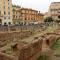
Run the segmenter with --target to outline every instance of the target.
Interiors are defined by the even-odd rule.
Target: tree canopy
[[[52,17],[46,17],[44,20],[44,22],[53,22],[53,21]]]

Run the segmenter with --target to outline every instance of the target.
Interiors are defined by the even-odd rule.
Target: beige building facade
[[[18,6],[13,6],[13,21],[14,25],[16,23],[24,22],[22,23],[30,23],[35,22],[39,22],[43,21],[43,14],[39,12],[36,10],[31,9],[27,8],[22,8]]]
[[[5,24],[9,25],[13,23],[12,20],[12,0],[0,0],[0,24],[5,25],[7,25]]]
[[[12,19],[14,24],[19,24],[21,21],[21,7],[19,6],[14,6],[16,5],[12,6],[13,7],[12,10],[13,16],[12,14],[13,19]]]
[[[49,8],[48,15],[49,16],[50,16],[55,20],[60,20],[60,2],[52,2]]]

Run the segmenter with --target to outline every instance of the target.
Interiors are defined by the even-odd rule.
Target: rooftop
[[[56,3],[60,3],[60,2],[52,2],[52,4]]]

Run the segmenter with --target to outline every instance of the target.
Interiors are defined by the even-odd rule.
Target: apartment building
[[[19,23],[23,22],[24,23],[30,23],[35,22],[39,22],[43,21],[43,14],[39,12],[36,10],[31,9],[27,8],[22,8],[18,6],[13,6],[13,22],[16,23],[16,22]]]
[[[12,0],[0,0],[0,24],[5,25],[7,25],[5,24],[9,25],[13,23],[12,20]]]
[[[60,20],[60,2],[52,2],[49,8],[48,15],[50,16],[55,20]]]
[[[39,23],[43,23],[44,19],[44,14],[42,12],[41,14],[39,10],[38,15],[38,19],[37,19]]]
[[[37,19],[38,11],[26,8],[21,8],[21,10],[22,20],[26,22],[35,22]]]
[[[24,22],[29,22],[27,23],[34,22],[39,22],[43,21],[43,15],[44,14],[40,13],[41,12],[33,9],[27,8],[21,8],[21,17]]]
[[[12,11],[13,15],[13,23],[15,24],[19,24],[21,21],[21,7],[19,6],[14,5],[12,6],[13,8],[12,9],[13,13]]]

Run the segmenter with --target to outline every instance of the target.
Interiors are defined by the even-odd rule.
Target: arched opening
[[[11,22],[8,22],[9,25],[11,25]]]
[[[58,17],[60,20],[60,15]]]
[[[14,50],[12,51],[17,51],[17,44],[15,44],[10,47]]]
[[[7,24],[8,23],[4,22],[4,26],[7,26]]]
[[[46,40],[46,44],[49,45],[49,40]]]

